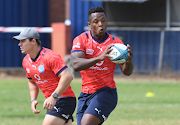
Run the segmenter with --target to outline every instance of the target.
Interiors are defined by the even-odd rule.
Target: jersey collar
[[[30,58],[33,59],[31,60],[35,62],[36,60],[39,56],[41,51],[42,51],[43,47],[41,47],[41,48],[37,55],[35,59]]]
[[[92,36],[91,30],[90,29],[90,33],[92,37],[96,42],[101,43],[105,41],[109,36],[109,35],[106,31],[106,36],[101,40],[99,40]]]

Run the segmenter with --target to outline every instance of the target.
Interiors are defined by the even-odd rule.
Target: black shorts
[[[78,98],[78,104],[76,116],[77,118],[77,125],[79,125],[81,124],[81,120],[84,114],[91,114],[98,117],[100,120],[101,118],[101,124],[108,118],[109,114],[113,111],[117,104],[118,99],[117,94],[116,88],[112,88],[114,89],[107,87],[106,87],[99,89],[99,90],[92,94],[88,94],[84,93],[81,92],[80,96]]]
[[[73,119],[71,120],[74,121],[73,118],[73,116],[72,116],[75,110],[76,106],[76,98],[74,97],[61,97],[63,98],[58,98],[54,107],[51,111],[47,110],[46,114],[47,114],[59,117],[65,120],[66,124],[67,123],[69,119]]]

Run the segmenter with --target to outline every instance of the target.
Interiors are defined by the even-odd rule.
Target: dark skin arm
[[[108,57],[110,57],[109,53],[112,49],[110,48],[114,45],[113,44],[109,44],[111,45],[108,45],[105,51],[100,55],[96,57],[88,59],[85,58],[85,53],[80,51],[81,52],[75,52],[71,54],[72,64],[73,67],[75,71],[79,71],[87,69],[99,62],[104,60]],[[125,63],[121,64],[119,64],[119,66],[123,74],[128,76],[132,74],[133,68],[132,60],[133,54],[132,49],[129,44],[127,45],[129,53],[128,58],[128,59]]]
[[[119,64],[119,66],[123,74],[128,76],[132,74],[133,69],[133,65],[132,61],[133,53],[132,49],[129,44],[127,44],[129,55],[128,56],[128,60],[124,63],[123,64]]]
[[[75,71],[79,71],[87,69],[99,62],[104,60],[108,57],[110,57],[109,53],[112,49],[110,48],[114,45],[113,44],[109,44],[111,45],[108,45],[104,52],[100,55],[96,57],[88,59],[85,58],[85,53],[83,52],[77,52],[71,53],[72,65]]]

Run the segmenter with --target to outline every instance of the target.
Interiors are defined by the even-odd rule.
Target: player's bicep
[[[36,83],[35,83],[33,79],[28,79],[28,81],[29,91],[33,91],[38,89],[38,87]]]
[[[74,62],[78,60],[80,58],[85,58],[85,53],[82,51],[79,51],[71,53],[71,58],[72,62]]]
[[[71,53],[71,56],[72,66],[75,71],[78,71],[80,67],[81,68],[82,68],[84,64],[83,64],[85,60],[84,61],[85,57],[85,53],[81,51],[77,52]]]
[[[67,90],[67,88],[73,79],[73,77],[68,68],[65,69],[57,76],[60,77],[59,85],[64,88],[64,86]]]
[[[28,79],[28,82],[33,83],[31,84],[35,83],[33,79]]]
[[[61,78],[62,76],[67,77],[67,78],[72,76],[68,68],[65,69],[57,76]]]
[[[28,79],[28,84],[29,88],[37,87],[37,85],[34,81],[33,79]]]

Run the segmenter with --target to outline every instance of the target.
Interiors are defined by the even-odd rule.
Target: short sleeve
[[[78,36],[73,40],[73,44],[72,48],[71,53],[77,51],[81,51],[85,52],[83,41],[86,41],[87,38],[82,38],[83,36],[83,34],[82,34]]]
[[[32,79],[30,76],[30,69],[26,67],[27,63],[26,59],[25,58],[29,57],[26,55],[23,60],[22,63],[22,65],[26,73],[26,75],[28,79]]]
[[[124,44],[122,40],[121,40],[116,37],[115,38],[114,37],[115,43],[119,43]]]
[[[55,53],[51,55],[50,59],[47,60],[49,66],[53,72],[57,75],[59,75],[60,71],[61,73],[66,67],[67,69],[66,63],[64,62],[59,54],[55,54]]]

